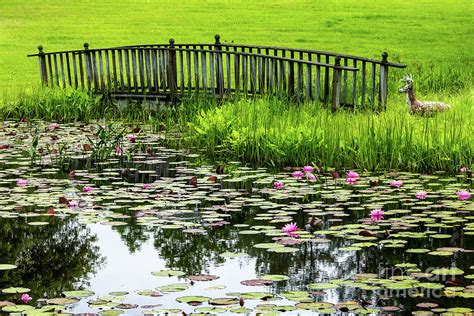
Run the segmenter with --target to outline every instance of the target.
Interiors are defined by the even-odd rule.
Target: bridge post
[[[332,112],[335,112],[340,102],[341,80],[341,74],[340,65],[341,57],[339,56],[335,56],[335,66],[333,70],[332,92],[332,109],[331,107]]]
[[[39,52],[38,57],[40,70],[40,74],[42,82],[42,84],[46,85],[47,87],[48,83],[48,80],[46,64],[46,60],[45,55],[43,51],[43,47],[44,46],[40,45],[38,47]]]
[[[217,34],[215,36],[215,40],[214,51],[216,51],[216,55],[215,53],[216,59],[216,72],[215,76],[216,80],[216,87],[217,93],[219,96],[219,98],[222,98],[224,93],[223,76],[222,54],[221,51],[222,49],[220,40],[220,36],[221,35]]]
[[[84,43],[84,54],[85,62],[86,76],[88,91],[92,90],[91,89],[92,73],[92,67],[90,55],[89,51],[89,45],[88,43]]]
[[[388,89],[388,68],[387,64],[388,62],[387,57],[388,59],[388,53],[384,52],[382,54],[382,60],[380,66],[380,81],[379,102],[379,110],[385,110],[386,108],[387,97]]]
[[[169,46],[168,71],[168,79],[170,91],[170,99],[173,104],[176,100],[177,90],[177,73],[176,58],[175,41],[172,37],[169,41]]]

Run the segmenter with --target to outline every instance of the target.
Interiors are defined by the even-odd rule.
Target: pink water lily
[[[120,155],[124,154],[123,153],[123,149],[122,148],[117,146],[114,150],[115,154]]]
[[[304,172],[307,173],[312,173],[314,169],[312,166],[304,166],[303,169]]]
[[[71,208],[78,208],[79,206],[79,205],[78,201],[72,200],[70,201],[68,201],[68,207]]]
[[[348,178],[347,177],[345,181],[347,184],[351,184],[351,185],[357,182],[357,178],[353,178],[349,177]]]
[[[128,134],[127,136],[128,140],[132,143],[135,143],[136,139],[136,136],[133,134]]]
[[[277,181],[273,182],[273,188],[276,189],[280,189],[284,187],[284,183],[280,181]]]
[[[358,179],[360,177],[358,173],[354,171],[350,171],[348,172],[347,172],[346,176],[347,178],[351,178]]]
[[[145,182],[142,186],[142,188],[146,190],[147,189],[151,189],[152,188],[152,184],[146,183]]]
[[[32,298],[30,295],[26,294],[22,294],[21,298],[19,299],[22,301],[26,304],[28,304],[29,301],[33,299]]]
[[[286,224],[282,229],[283,232],[287,235],[293,237],[298,234],[295,234],[295,232],[300,228],[298,228],[296,223],[289,223],[291,224]]]
[[[49,130],[52,131],[56,131],[54,130],[59,129],[60,125],[57,123],[51,123],[49,126]]]
[[[425,191],[420,191],[416,192],[415,196],[420,200],[424,200],[427,196],[429,194]]]
[[[22,187],[27,186],[28,184],[28,180],[24,179],[21,179],[17,181],[17,186]]]
[[[402,186],[403,185],[403,181],[399,180],[395,180],[391,182],[390,183],[390,187],[394,188],[398,188]]]
[[[456,192],[457,195],[459,200],[462,201],[467,200],[471,198],[471,194],[466,190],[461,190]]]
[[[311,182],[312,182],[316,181],[317,177],[313,174],[311,173],[307,173],[306,176],[307,180]]]
[[[383,219],[384,213],[381,209],[375,209],[371,211],[370,216],[371,220],[377,222]]]
[[[84,186],[83,188],[83,192],[89,192],[93,190],[93,188],[89,186]]]
[[[296,171],[291,174],[294,178],[299,179],[301,179],[304,175],[305,174],[301,171]]]

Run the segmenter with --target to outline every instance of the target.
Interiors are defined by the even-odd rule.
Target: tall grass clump
[[[258,164],[282,166],[291,165],[301,165],[313,162],[335,167],[358,168],[373,171],[391,169],[414,171],[427,171],[440,170],[453,171],[461,166],[472,166],[474,153],[473,102],[469,94],[447,100],[454,106],[450,111],[430,117],[410,115],[400,101],[391,100],[387,111],[382,113],[354,112],[340,111],[335,114],[318,104],[312,103],[297,106],[274,98],[254,101],[242,100],[201,111],[189,125],[187,144],[203,148],[209,153],[217,157],[237,159]]]
[[[3,102],[0,106],[0,119],[39,119],[49,121],[65,122],[80,121],[89,121],[103,118],[139,122],[150,122],[156,120],[156,108],[140,101],[123,104],[111,100],[101,95],[96,95],[84,91],[69,89],[39,87],[29,91],[22,90],[11,94],[4,94],[3,98]]]

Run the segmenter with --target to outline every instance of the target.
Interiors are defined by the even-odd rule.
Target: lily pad
[[[17,267],[16,265],[8,264],[0,264],[0,270],[7,270],[16,269]]]
[[[80,297],[80,298],[93,296],[95,294],[93,291],[87,290],[78,290],[74,291],[66,291],[62,293],[67,297]]]

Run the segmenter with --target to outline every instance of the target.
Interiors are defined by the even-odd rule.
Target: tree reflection
[[[43,226],[31,226],[26,224],[27,220],[22,218],[14,219],[0,219],[0,256],[2,263],[10,263],[18,265],[17,269],[6,271],[0,271],[0,288],[13,287],[26,287],[31,289],[30,295],[36,298],[45,297],[58,297],[62,291],[88,286],[87,277],[95,273],[105,260],[99,253],[99,248],[96,244],[97,237],[91,234],[90,229],[83,226],[72,218],[49,218],[49,225]]]

